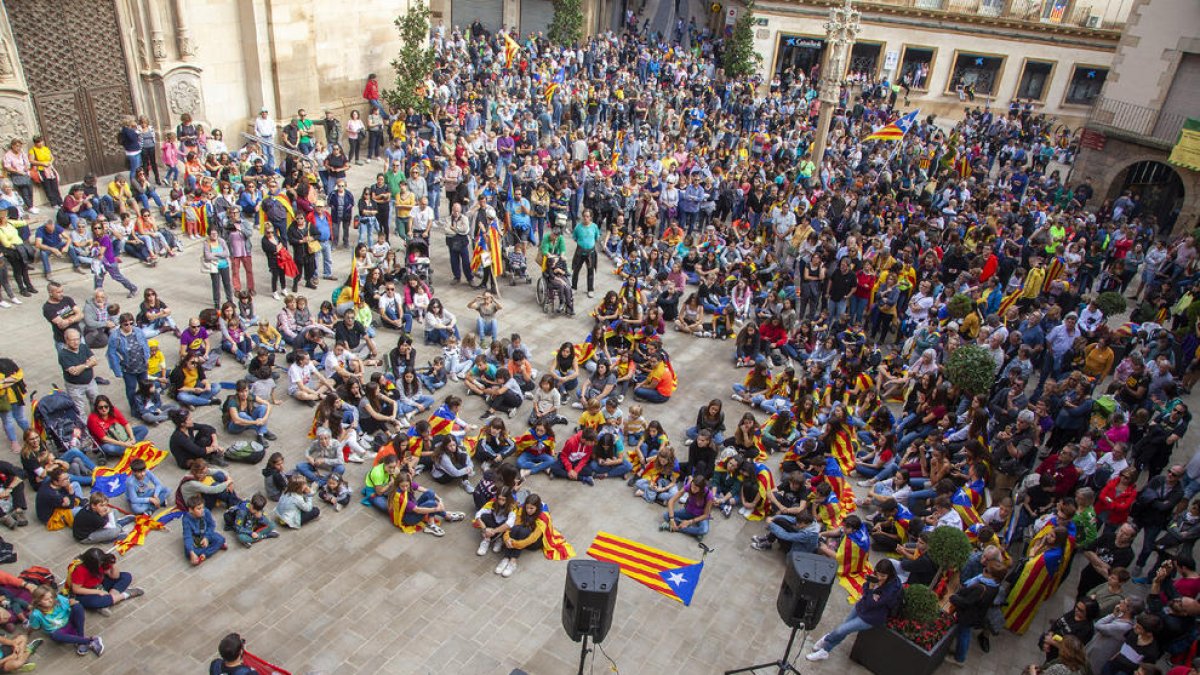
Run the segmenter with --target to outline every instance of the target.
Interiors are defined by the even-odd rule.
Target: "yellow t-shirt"
[[[603,425],[605,421],[604,416],[602,412],[593,413],[586,411],[579,417],[578,425],[582,428],[597,428]]]
[[[406,138],[407,135],[405,122],[401,118],[397,117],[392,123],[390,128],[393,138]]]
[[[396,217],[401,218],[408,218],[412,209],[415,205],[415,197],[411,192],[406,195],[397,195],[396,200]]]
[[[199,375],[199,369],[195,369],[183,368],[183,388],[195,388]]]
[[[160,350],[151,355],[148,361],[148,375],[152,377],[161,377],[165,366],[165,354]]]
[[[1027,299],[1032,299],[1036,298],[1042,293],[1045,277],[1045,271],[1040,268],[1035,268],[1030,270],[1026,277],[1022,294],[1022,298]]]
[[[29,151],[29,156],[32,161],[47,164],[53,162],[53,155],[49,146],[41,146],[43,147],[32,146]]]

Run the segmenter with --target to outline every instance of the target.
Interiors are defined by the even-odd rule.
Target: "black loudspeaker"
[[[602,642],[611,626],[616,601],[620,568],[613,563],[591,560],[573,560],[568,562],[562,609],[562,622],[564,628],[573,641],[579,642],[586,635],[591,637],[594,642]]]
[[[810,554],[794,550],[788,555],[785,575],[777,600],[777,610],[780,617],[788,627],[808,630],[815,629],[821,618],[836,576],[836,564],[834,560],[818,554]]]

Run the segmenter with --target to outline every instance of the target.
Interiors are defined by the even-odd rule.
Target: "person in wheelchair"
[[[543,276],[546,283],[548,295],[559,295],[563,300],[563,305],[568,316],[574,316],[574,304],[573,291],[570,283],[568,266],[564,258],[560,255],[546,255]]]

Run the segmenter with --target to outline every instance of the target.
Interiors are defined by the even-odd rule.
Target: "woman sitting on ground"
[[[417,485],[408,473],[403,471],[394,475],[387,496],[388,512],[393,524],[403,532],[410,533],[425,531],[434,536],[441,537],[446,533],[439,525],[443,519],[449,522],[457,522],[466,518],[464,513],[453,511],[447,511],[445,505],[435,492]]]
[[[494,571],[507,579],[517,570],[517,560],[523,551],[531,549],[540,544],[546,557],[553,560],[569,559],[574,553],[570,546],[554,528],[548,511],[537,494],[529,494],[518,512],[515,525],[508,531],[503,534],[504,547],[503,552],[504,558]]]
[[[435,438],[433,444],[431,477],[440,484],[447,485],[458,481],[466,492],[470,493],[474,490],[469,478],[474,475],[474,468],[470,457],[466,451],[460,447],[456,438],[448,433]]]
[[[520,453],[517,457],[516,464],[524,478],[533,473],[549,472],[558,459],[555,453],[556,438],[552,426],[546,423],[540,423],[532,426],[529,432],[515,440]]]
[[[642,498],[648,503],[666,504],[675,494],[679,489],[678,484],[680,476],[679,465],[675,458],[674,449],[669,445],[662,447],[650,462],[645,465],[635,483],[636,489],[635,496]]]
[[[495,552],[500,552],[503,547],[503,535],[513,527],[516,522],[517,506],[513,498],[512,492],[507,488],[501,488],[493,498],[486,503],[477,511],[473,523],[481,532],[481,541],[476,555],[483,556],[487,554],[489,547]]]
[[[663,531],[667,530],[691,535],[700,540],[708,533],[711,522],[711,513],[715,498],[706,478],[702,476],[695,476],[686,482],[683,489],[673,494],[667,502],[662,524],[659,529]],[[681,507],[678,502],[686,494],[687,502]]]
[[[96,610],[103,616],[111,616],[109,608],[124,601],[142,596],[145,590],[137,587],[131,587],[132,574],[118,570],[115,555],[94,547],[86,550],[69,566],[66,586],[70,596],[85,608]]]
[[[600,432],[594,447],[590,467],[596,480],[604,479],[609,477],[624,478],[632,471],[632,465],[626,457],[623,441],[619,432]]]
[[[92,412],[89,416],[87,422],[88,429],[97,443],[105,454],[112,457],[120,457],[129,449],[146,438],[149,429],[140,425],[131,425],[106,395],[100,395],[95,398]]]
[[[477,441],[475,449],[475,455],[480,461],[482,466],[486,469],[489,465],[501,462],[514,453],[516,449],[516,445],[508,434],[505,422],[496,416],[483,429]]]

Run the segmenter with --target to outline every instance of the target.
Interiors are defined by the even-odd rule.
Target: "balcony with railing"
[[[1185,121],[1185,115],[1164,113],[1161,110],[1125,101],[1115,100],[1099,96],[1093,103],[1087,119],[1087,126],[1116,135],[1132,136],[1136,140],[1163,147],[1169,147],[1177,141],[1181,129]]]
[[[854,6],[865,12],[896,13],[913,13],[958,21],[993,21],[1016,27],[1035,29],[1052,29],[1056,28],[1093,33],[1115,39],[1123,26],[1124,16],[1118,22],[1105,20],[1103,0],[1077,0],[1073,4],[1068,0],[854,0]],[[815,4],[820,5],[841,4],[842,0],[799,0],[799,4]]]

